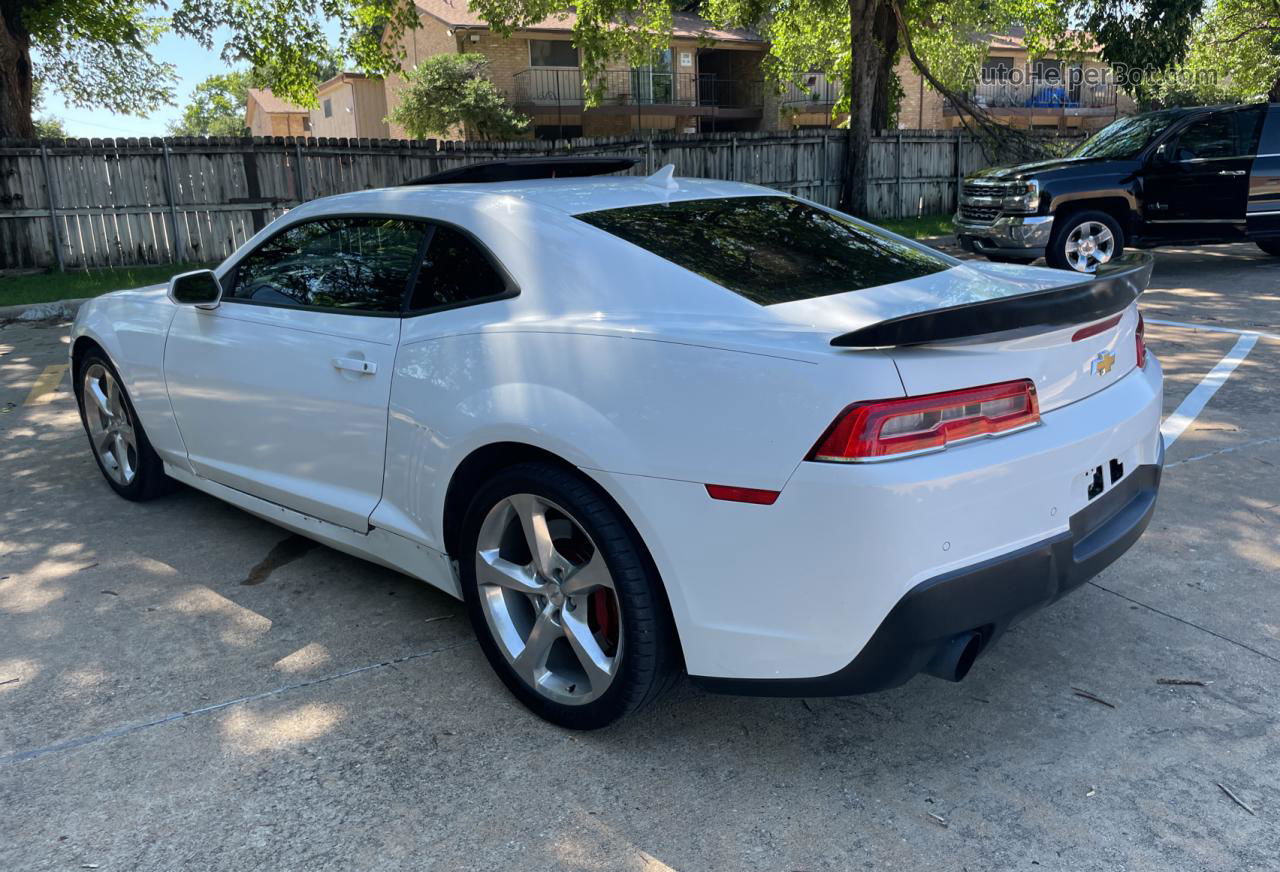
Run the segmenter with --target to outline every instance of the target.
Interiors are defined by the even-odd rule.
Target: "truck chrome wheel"
[[[1115,254],[1115,240],[1111,231],[1106,225],[1096,221],[1084,221],[1070,231],[1065,244],[1066,259],[1072,268],[1079,272],[1094,273],[1099,265],[1109,262]]]
[[[519,677],[538,694],[557,703],[579,705],[595,701],[607,690],[617,673],[624,649],[617,593],[604,557],[578,521],[563,508],[544,498],[524,493],[504,498],[489,511],[480,528],[475,558],[476,578],[481,609],[497,646]]]
[[[127,486],[134,480],[138,466],[138,451],[136,431],[119,385],[111,372],[100,363],[94,363],[85,370],[81,402],[92,446],[108,476],[119,485]]]

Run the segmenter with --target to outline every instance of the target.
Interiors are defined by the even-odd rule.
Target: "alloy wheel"
[[[523,493],[502,499],[488,512],[479,530],[475,563],[480,606],[497,646],[522,681],[541,695],[559,704],[581,705],[600,699],[616,677],[624,650],[617,592],[603,555],[582,526],[569,512],[544,497]]]
[[[128,486],[136,476],[139,456],[136,431],[124,399],[123,392],[112,373],[102,364],[94,363],[85,370],[81,402],[93,449],[109,477],[121,486]]]
[[[1096,221],[1084,221],[1070,231],[1065,243],[1065,256],[1071,268],[1079,272],[1094,273],[1099,265],[1109,262],[1115,254],[1115,239],[1111,230],[1103,223]]]

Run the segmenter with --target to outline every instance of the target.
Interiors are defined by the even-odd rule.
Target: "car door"
[[[1243,235],[1250,171],[1256,152],[1263,107],[1248,107],[1238,110],[1217,112],[1195,119],[1160,148],[1146,174],[1144,206],[1146,220],[1158,236],[1172,239],[1232,238]]]
[[[181,307],[172,322],[165,353],[165,375],[172,406],[193,470],[205,478],[330,522],[364,532],[382,489],[389,395],[407,287],[420,258],[428,228],[419,222],[393,217],[326,217],[294,223],[263,242],[222,275],[224,295],[216,310]]]

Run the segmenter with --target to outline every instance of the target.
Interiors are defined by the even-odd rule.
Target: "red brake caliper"
[[[603,589],[592,592],[589,597],[590,617],[603,651],[607,655],[611,655],[616,651],[618,639],[618,618],[616,606],[610,591]]]

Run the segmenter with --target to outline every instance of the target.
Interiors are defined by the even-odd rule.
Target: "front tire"
[[[1280,256],[1280,240],[1266,240],[1262,241],[1255,241],[1255,244],[1264,252],[1270,255],[1276,256]]]
[[[1102,211],[1081,211],[1056,219],[1052,235],[1046,250],[1046,261],[1048,266],[1088,274],[1094,274],[1098,267],[1110,261],[1122,253],[1125,242],[1124,232],[1114,217]]]
[[[572,471],[535,461],[500,471],[477,491],[463,521],[459,559],[462,588],[471,621],[487,659],[509,690],[536,714],[562,727],[585,730],[603,727],[657,699],[679,673],[675,634],[658,578],[634,530],[595,485]]]
[[[119,496],[132,501],[144,501],[160,495],[168,490],[170,481],[164,472],[162,462],[152,447],[117,371],[103,352],[93,349],[86,354],[77,367],[74,384],[81,418],[96,462],[106,481]]]

